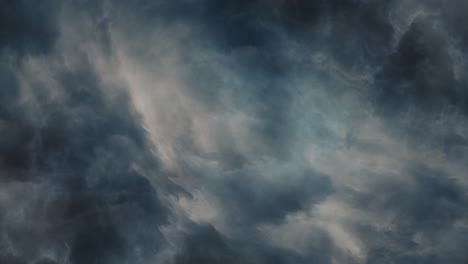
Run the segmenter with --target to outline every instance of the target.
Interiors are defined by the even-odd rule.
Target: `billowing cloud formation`
[[[210,263],[467,263],[468,232],[468,97],[466,68],[468,32],[464,22],[468,7],[464,1],[295,0],[159,1],[82,0],[54,1],[7,0],[0,3],[0,263],[168,263],[181,264]]]

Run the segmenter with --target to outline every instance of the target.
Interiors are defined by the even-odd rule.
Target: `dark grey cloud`
[[[266,179],[262,179],[258,172],[256,173],[245,170],[229,175],[222,179],[221,186],[216,186],[216,190],[222,198],[224,205],[232,207],[231,217],[234,222],[241,222],[238,224],[250,224],[258,222],[277,222],[282,221],[287,214],[303,210],[311,204],[319,202],[332,191],[329,180],[326,176],[318,175],[312,171],[284,172],[288,175],[280,175],[291,179],[291,181],[280,182],[276,182]],[[256,186],[262,186],[262,190],[260,193]],[[292,175],[292,173],[299,173],[300,175]]]
[[[1,40],[0,45],[3,48],[9,48],[12,52],[25,53],[31,53],[36,54],[50,51],[55,40],[58,34],[58,24],[55,16],[60,7],[59,1],[45,1],[43,4],[39,5],[33,1],[24,0],[18,1],[13,1],[7,0],[2,3],[0,11]]]
[[[464,249],[468,225],[466,164],[468,135],[466,78],[467,32],[463,22],[468,6],[462,1],[441,2],[428,0],[410,1],[333,0],[329,1],[215,1],[211,0],[149,1],[21,1],[2,1],[0,9],[0,263],[413,263],[465,263],[468,259]]]
[[[393,182],[382,182],[375,189],[376,193],[352,194],[354,206],[364,207],[370,212],[379,215],[379,217],[391,219],[389,227],[383,232],[367,225],[356,224],[356,230],[364,240],[368,240],[369,250],[368,263],[432,263],[447,262],[462,263],[466,258],[466,254],[460,252],[453,254],[453,250],[458,251],[458,244],[463,244],[462,234],[466,234],[466,228],[457,226],[457,224],[463,221],[466,215],[466,191],[461,188],[456,181],[443,173],[423,167],[419,166],[407,170],[408,177],[412,182],[408,184],[400,184]],[[422,250],[429,246],[434,250]]]
[[[60,16],[55,2],[45,2],[43,6],[26,1],[2,3],[2,10],[8,14],[2,17],[2,35],[2,82],[1,130],[2,134],[0,179],[2,183],[0,257],[3,263],[136,263],[155,256],[164,240],[158,227],[167,221],[168,209],[161,203],[158,192],[143,173],[150,169],[164,179],[146,138],[146,133],[139,124],[139,118],[133,109],[127,93],[116,88],[112,100],[104,93],[107,88],[86,58],[79,67],[72,67],[58,54],[56,30],[60,27],[60,22],[52,22],[52,18]]]
[[[448,42],[444,33],[434,30],[435,18],[429,18],[414,21],[402,37],[394,53],[390,56],[387,63],[378,75],[378,84],[380,91],[379,97],[383,104],[392,107],[396,105],[403,109],[407,109],[411,107],[416,107],[421,108],[425,111],[440,111],[445,107],[455,107],[465,111],[463,82],[457,80],[453,67],[453,59],[450,55],[450,49]]]
[[[306,263],[311,260],[323,263],[331,263],[328,256],[321,255],[315,258],[307,259],[294,252],[278,248],[263,245],[256,241],[238,241],[226,238],[217,232],[213,227],[202,225],[192,227],[190,232],[186,237],[179,252],[175,258],[175,263],[266,263]]]
[[[64,72],[59,73],[66,93],[61,103],[53,102],[45,94],[43,98],[39,92],[47,87],[35,86],[39,103],[35,112],[20,103],[15,104],[14,112],[2,119],[2,129],[5,142],[2,146],[4,158],[2,165],[2,194],[7,201],[2,201],[2,253],[22,256],[27,262],[48,253],[54,259],[69,251],[69,261],[73,263],[109,263],[153,254],[162,241],[158,226],[167,220],[167,209],[160,202],[156,191],[148,180],[133,167],[138,164],[156,171],[158,166],[151,161],[152,154],[145,144],[145,132],[132,122],[139,119],[129,111],[128,98],[124,94],[112,104],[104,102],[95,79],[90,72]],[[66,259],[55,259],[62,263]]]

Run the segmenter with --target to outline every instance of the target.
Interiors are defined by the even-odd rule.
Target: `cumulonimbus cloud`
[[[464,1],[380,1],[360,0],[280,1],[215,1],[211,0],[149,1],[36,1],[23,0],[0,3],[0,263],[358,263],[466,263],[468,256],[464,248],[468,231],[467,190],[468,111],[465,69],[467,32],[463,20],[468,10]]]

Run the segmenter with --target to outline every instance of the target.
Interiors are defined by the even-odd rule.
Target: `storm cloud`
[[[170,264],[221,263],[278,264],[317,263],[466,263],[468,259],[468,122],[468,31],[465,24],[468,6],[464,1],[407,0],[235,0],[177,0],[173,1],[73,0],[8,0],[0,2],[0,263],[75,263],[163,263]]]

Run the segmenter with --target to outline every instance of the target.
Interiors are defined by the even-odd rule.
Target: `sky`
[[[136,0],[0,0],[0,263],[9,264],[339,264],[468,263],[468,44],[468,2],[459,0]]]

